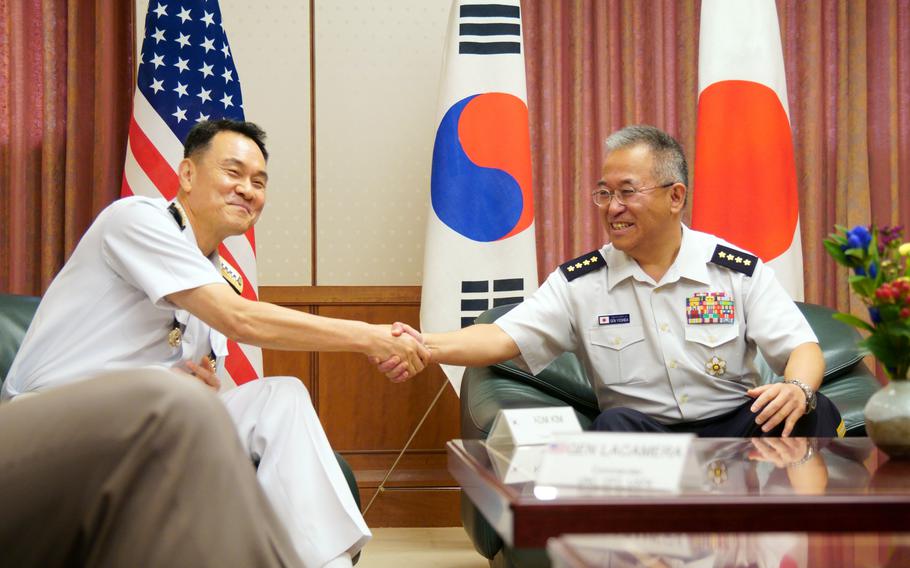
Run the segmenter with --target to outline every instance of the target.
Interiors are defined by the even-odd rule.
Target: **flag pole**
[[[364,518],[376,499],[383,491],[386,483],[412,442],[418,432],[431,412],[435,407],[439,399],[449,384],[448,377],[444,375],[445,379],[443,383],[406,442],[382,480],[369,502],[362,512]]]

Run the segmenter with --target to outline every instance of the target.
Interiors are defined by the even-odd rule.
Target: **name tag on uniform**
[[[613,314],[611,315],[602,315],[598,316],[598,324],[602,326],[606,325],[627,324],[631,323],[630,314]]]
[[[701,292],[687,298],[685,307],[688,324],[732,324],[735,320],[735,303],[732,295],[722,291],[720,292]]]

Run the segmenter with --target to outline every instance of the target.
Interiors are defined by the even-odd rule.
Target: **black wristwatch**
[[[804,393],[806,400],[806,404],[805,413],[807,414],[815,409],[817,404],[817,396],[815,391],[808,385],[796,379],[785,379],[784,382],[798,386]]]

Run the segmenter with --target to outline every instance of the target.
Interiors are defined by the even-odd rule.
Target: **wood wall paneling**
[[[344,456],[354,471],[365,507],[388,470],[446,379],[437,364],[405,383],[393,384],[373,368],[362,355],[347,353],[306,353],[265,350],[263,356],[266,375],[289,375],[299,377],[309,390],[318,414],[333,448]],[[365,518],[371,526],[455,526],[459,524],[459,490],[446,469],[445,442],[457,437],[460,429],[458,396],[448,385],[405,455]],[[392,287],[264,287],[260,288],[260,299],[290,308],[335,318],[353,319],[380,324],[402,321],[418,328],[420,288],[412,286]]]

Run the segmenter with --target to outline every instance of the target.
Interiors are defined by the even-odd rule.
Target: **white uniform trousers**
[[[246,383],[221,395],[229,413],[235,422],[242,444],[254,461],[259,463],[257,475],[263,489],[290,536],[306,568],[320,568],[334,558],[346,552],[355,554],[370,540],[371,534],[357,506],[314,409],[307,390],[300,381],[292,377],[271,377]]]

